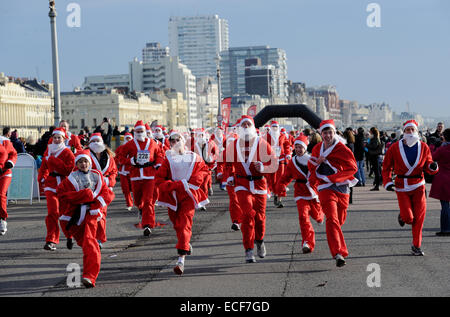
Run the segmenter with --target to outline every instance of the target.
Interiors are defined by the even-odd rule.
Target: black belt
[[[398,175],[396,176],[401,179],[408,178],[406,179],[412,178],[416,178],[420,179],[423,178],[423,174],[419,175]]]
[[[59,177],[57,176],[63,177],[64,175],[54,172],[50,172],[49,175],[55,177]]]
[[[245,176],[237,175],[238,178],[245,178],[250,181],[260,180],[264,178],[264,176]]]
[[[296,183],[302,183],[306,184],[307,182],[307,180],[305,179],[296,179]]]

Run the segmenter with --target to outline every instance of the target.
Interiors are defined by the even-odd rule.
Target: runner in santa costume
[[[348,204],[349,206],[350,188],[358,182],[354,175],[357,170],[356,161],[352,152],[337,136],[333,119],[321,121],[319,130],[322,136],[323,141],[319,143],[313,148],[310,159],[308,162],[308,167],[311,173],[310,179],[310,183],[317,186],[322,209],[326,217],[326,229],[327,239],[330,251],[335,260],[338,267],[346,265],[345,259],[348,255],[348,251],[341,228],[346,219]]]
[[[44,192],[46,197],[48,213],[45,221],[47,229],[46,243],[44,247],[45,250],[53,251],[56,250],[56,246],[59,242],[60,231],[58,221],[59,215],[59,202],[56,191],[58,186],[72,171],[74,167],[74,155],[70,149],[65,146],[65,141],[68,137],[64,128],[55,128],[52,133],[52,143],[48,145],[47,150],[45,151],[41,166],[39,170],[38,179],[41,183],[44,183]]]
[[[224,132],[222,128],[218,127],[217,127],[214,132],[210,137],[210,141],[215,143],[216,146],[218,151],[215,171],[215,175],[216,183],[217,181],[220,185],[220,189],[225,191],[225,185],[222,185],[223,173],[224,163],[222,159],[224,150],[226,145],[226,139],[224,136]]]
[[[265,135],[265,139],[271,146],[275,154],[278,159],[279,164],[276,173],[271,174],[267,175],[268,188],[271,194],[275,191],[275,187],[278,180],[283,174],[287,159],[291,159],[291,153],[290,146],[289,142],[284,133],[280,133],[280,127],[277,121],[271,121],[270,131]],[[281,208],[283,207],[280,196],[285,198],[286,194],[281,194],[282,196],[274,195],[274,203],[276,207]]]
[[[268,173],[274,173],[278,165],[277,159],[274,154],[270,145],[262,138],[257,136],[253,118],[250,116],[243,116],[240,121],[239,138],[229,144],[226,149],[226,160],[225,175],[229,185],[234,185],[239,205],[242,211],[242,219],[241,230],[243,237],[243,243],[245,251],[245,259],[247,263],[251,263],[256,262],[253,252],[254,244],[256,241],[257,249],[257,254],[260,258],[264,258],[266,254],[266,250],[264,242],[265,228],[265,214],[267,198],[267,182],[265,176]]]
[[[153,137],[160,145],[163,149],[164,152],[170,149],[170,145],[169,141],[165,136],[163,132],[163,128],[161,125],[157,125],[154,129]]]
[[[219,154],[219,149],[215,142],[209,139],[205,131],[203,130],[197,134],[195,145],[195,152],[202,158],[209,169],[209,173],[202,185],[202,189],[210,196],[213,195],[212,180],[212,172],[216,169],[217,165],[216,161]]]
[[[144,229],[144,236],[149,236],[152,228],[156,227],[153,197],[153,193],[155,184],[155,177],[156,171],[160,166],[163,160],[164,154],[153,139],[147,138],[145,125],[141,119],[135,124],[134,131],[134,139],[126,143],[120,152],[119,163],[127,166],[130,170],[130,178],[132,186],[132,190],[135,203],[138,208],[142,218],[139,225]]]
[[[287,185],[293,180],[295,180],[294,189],[294,198],[296,202],[298,211],[299,221],[302,237],[302,249],[303,253],[309,253],[313,251],[315,246],[315,234],[314,229],[310,221],[310,216],[320,224],[323,222],[324,216],[319,202],[317,190],[309,182],[308,160],[310,159],[310,155],[305,152],[309,142],[307,136],[302,134],[294,140],[295,154],[289,162],[283,175],[279,180],[276,187],[276,193],[279,194],[285,193]]]
[[[97,170],[101,172],[104,178],[106,185],[112,189],[116,183],[116,179],[118,172],[114,157],[116,155],[104,144],[103,139],[100,133],[93,133],[90,138],[89,143],[90,154],[92,161],[92,169]],[[106,242],[106,208],[104,212],[105,217],[100,221],[98,231],[99,236],[98,237],[100,247],[102,247],[102,243]]]
[[[6,219],[8,218],[7,207],[7,192],[11,182],[12,176],[12,169],[16,163],[17,159],[17,153],[14,147],[9,139],[0,135],[0,235],[4,235],[7,231],[7,224]]]
[[[121,156],[121,152],[123,149],[125,144],[133,139],[132,134],[127,132],[124,136],[124,143],[116,149],[116,155],[115,160],[118,167],[118,171],[120,179],[120,183],[123,195],[124,195],[126,204],[127,206],[127,210],[130,211],[133,205],[133,201],[131,192],[131,186],[129,166],[120,164],[119,159],[117,159]]]
[[[64,128],[67,135],[67,140],[66,138],[64,142],[67,148],[68,147],[72,152],[73,153],[77,153],[75,152],[80,151],[83,149],[81,144],[80,139],[77,135],[73,134],[69,131],[69,123],[65,120],[61,120],[59,127]],[[48,144],[52,144],[52,138],[50,138]]]
[[[97,239],[102,221],[106,216],[106,210],[108,206],[114,198],[114,194],[108,186],[100,171],[91,169],[91,157],[88,150],[77,152],[76,160],[76,169],[66,178],[61,182],[57,188],[57,193],[60,203],[61,216],[59,218],[62,231],[68,239],[74,238],[83,251],[83,271],[82,282],[87,288],[94,287],[100,270],[101,258],[100,248]]]
[[[194,152],[185,150],[185,138],[179,133],[173,131],[169,138],[172,149],[166,152],[166,157],[161,167],[157,172],[156,181],[157,186],[161,189],[158,204],[161,206],[167,206],[169,217],[177,234],[177,242],[176,247],[179,257],[173,272],[179,275],[183,274],[184,270],[185,256],[190,254],[192,249],[190,243],[192,232],[192,227],[195,210],[204,206],[209,203],[206,193],[202,189],[201,185],[208,174],[208,168],[200,156]]]
[[[427,143],[421,142],[418,133],[418,123],[414,120],[407,120],[403,126],[403,138],[389,147],[383,162],[382,171],[383,185],[387,190],[396,192],[400,211],[398,218],[399,223],[402,227],[406,223],[412,225],[412,254],[421,256],[425,255],[421,249],[422,231],[426,213],[426,203],[424,171],[432,175],[438,173],[438,168],[437,163],[433,162],[431,153]],[[392,181],[393,172],[396,175],[395,182]]]

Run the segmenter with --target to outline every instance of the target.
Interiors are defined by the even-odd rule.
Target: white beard
[[[49,154],[57,153],[59,151],[65,147],[65,143],[63,142],[62,142],[58,144],[53,144],[53,143],[48,145],[48,150]]]
[[[245,129],[241,127],[240,126],[238,132],[239,138],[245,139],[247,138],[250,140],[256,137],[257,135],[256,128],[253,126],[250,127]]]
[[[146,133],[144,132],[140,133],[134,133],[135,138],[139,141],[144,141],[146,137]]]
[[[403,138],[406,142],[407,146],[411,147],[415,145],[420,139],[418,133],[414,133],[412,134],[404,134]]]
[[[278,141],[280,136],[280,131],[275,131],[271,129],[270,132],[269,132],[271,136],[274,141],[274,145],[278,145]]]
[[[94,142],[93,142],[89,144],[89,148],[95,153],[100,153],[104,151],[105,149],[106,148],[104,143]]]
[[[156,132],[152,135],[157,139],[164,139],[164,134],[162,133],[156,133]]]

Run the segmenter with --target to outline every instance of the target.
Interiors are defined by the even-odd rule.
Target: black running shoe
[[[398,218],[398,222],[401,227],[402,227],[406,224],[405,223],[402,219],[399,213]]]

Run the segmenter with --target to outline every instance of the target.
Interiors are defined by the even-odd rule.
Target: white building
[[[179,56],[182,63],[186,65],[196,77],[216,77],[217,63],[216,59],[220,52],[228,49],[229,45],[228,26],[227,20],[219,18],[218,15],[204,15],[202,16],[176,17],[170,17],[169,22],[169,44],[171,56]]]
[[[146,63],[156,61],[163,57],[169,56],[169,47],[161,47],[160,43],[156,42],[151,42],[153,43],[147,43],[145,47],[143,48],[142,53],[142,59],[143,63]]]
[[[53,85],[40,82],[33,80],[23,80],[5,76],[4,73],[0,73],[0,127],[10,126],[12,130],[18,129],[18,137],[25,137],[32,136],[36,138],[40,137],[49,127],[54,124],[53,99]]]
[[[201,121],[201,127],[206,128],[216,126],[217,122],[218,106],[218,86],[216,82],[210,77],[197,78],[197,102],[199,118]]]
[[[189,127],[198,127],[201,123],[198,119],[197,111],[196,88],[196,78],[187,67],[186,65],[180,63],[178,57],[165,56],[156,61],[145,63],[136,59],[129,63],[130,91],[147,92],[155,90],[161,90],[167,88],[171,88],[182,93],[187,102],[189,111],[188,116]]]
[[[130,79],[129,74],[118,74],[116,75],[109,75],[89,76],[85,77],[84,84],[83,82],[82,88],[86,90],[111,89],[116,88],[125,88],[129,89],[130,85]]]

